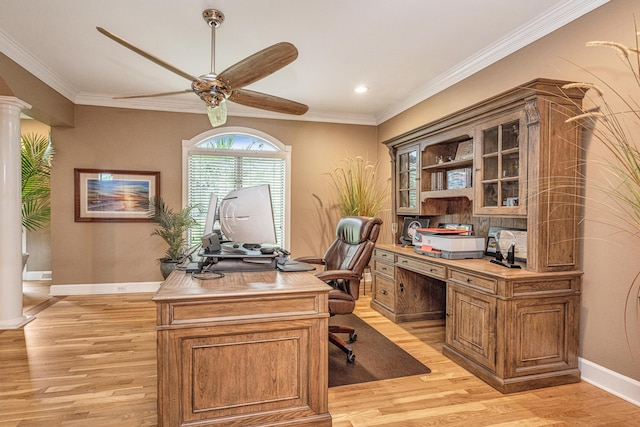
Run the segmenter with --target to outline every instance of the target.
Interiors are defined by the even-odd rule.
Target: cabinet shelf
[[[464,188],[462,189],[441,190],[435,191],[424,191],[420,193],[421,197],[421,201],[425,202],[424,201],[428,199],[440,199],[449,198],[464,197],[469,200],[473,200],[473,188]]]
[[[454,160],[437,164],[427,165],[422,167],[422,170],[440,170],[455,169],[453,168],[468,166],[473,164],[473,159],[466,159],[462,160]]]

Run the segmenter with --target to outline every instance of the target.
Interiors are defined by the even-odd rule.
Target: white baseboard
[[[581,372],[581,379],[599,388],[625,400],[637,406],[640,406],[640,381],[627,377],[609,369],[579,357],[579,368]]]
[[[50,288],[50,296],[77,295],[104,294],[137,293],[153,293],[157,291],[162,282],[132,282],[128,283],[113,283],[91,284],[82,284],[52,285]]]
[[[23,280],[32,281],[52,280],[52,272],[50,271],[26,271],[24,272],[23,273]]]

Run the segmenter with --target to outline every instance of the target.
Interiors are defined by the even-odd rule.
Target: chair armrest
[[[328,271],[319,272],[314,275],[323,281],[338,280],[342,279],[345,280],[359,280],[360,276],[354,273],[350,270],[326,270]]]
[[[294,261],[309,263],[309,264],[324,265],[326,264],[326,261],[322,258],[315,257],[311,256],[305,256],[307,257],[303,257],[295,258]]]

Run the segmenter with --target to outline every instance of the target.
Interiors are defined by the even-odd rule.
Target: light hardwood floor
[[[123,295],[71,296],[50,300],[41,295],[26,309],[36,313],[37,318],[20,330],[0,332],[0,427],[47,426],[153,426],[156,422],[156,374],[155,307],[150,294],[127,294]],[[357,314],[432,369],[431,374],[333,388],[329,390],[329,408],[336,426],[640,426],[640,408],[586,383],[575,384],[507,395],[501,394],[443,356],[440,351],[444,340],[443,321],[426,321],[394,324],[369,308],[369,293],[358,301]],[[359,342],[356,351],[365,351]]]

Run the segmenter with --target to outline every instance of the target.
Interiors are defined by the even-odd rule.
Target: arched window
[[[278,245],[284,248],[289,247],[289,215],[290,197],[289,193],[290,163],[290,148],[271,136],[259,131],[247,128],[228,127],[205,132],[189,140],[183,141],[183,205],[201,205],[202,213],[195,212],[198,225],[189,231],[189,239],[193,244],[199,243],[203,233],[209,200],[212,192],[218,196],[218,206],[222,198],[231,190],[265,184],[270,184]],[[217,222],[214,228],[220,228]]]

